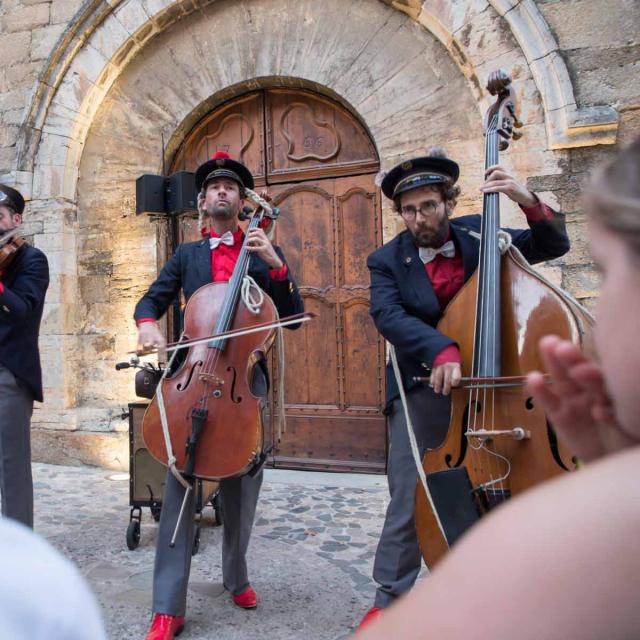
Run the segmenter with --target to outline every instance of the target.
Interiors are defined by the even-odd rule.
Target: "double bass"
[[[247,248],[247,234],[229,282],[213,282],[200,287],[190,298],[184,310],[184,329],[181,340],[189,344],[184,360],[172,374],[171,363],[143,417],[142,432],[147,449],[159,461],[186,476],[213,480],[242,475],[261,461],[266,445],[267,434],[263,422],[265,400],[252,394],[250,386],[253,371],[270,347],[275,337],[274,324],[278,316],[274,303],[265,293],[260,305],[247,305],[241,291],[246,288],[250,254]],[[257,228],[265,215],[276,218],[277,214],[264,201],[252,213],[248,229]],[[227,335],[257,326],[267,328],[231,338]]]
[[[479,515],[536,484],[576,468],[576,461],[557,438],[545,414],[526,392],[525,377],[530,370],[543,369],[538,352],[538,341],[546,334],[555,334],[580,346],[587,352],[592,351],[592,316],[572,298],[531,268],[520,252],[509,244],[508,234],[500,231],[499,194],[487,192],[484,196],[478,268],[446,308],[436,329],[458,342],[461,356],[462,385],[452,390],[452,406],[448,432],[441,446],[427,451],[422,462],[427,488],[419,481],[416,496],[416,527],[422,554],[427,566],[432,567],[445,553],[461,532],[448,530],[441,519],[429,486],[431,478],[444,477],[453,470],[466,469],[468,476],[468,497]],[[509,77],[503,70],[491,74],[487,89],[497,98],[485,117],[485,169],[499,163],[499,152],[507,148],[510,138],[518,138],[515,94]]]

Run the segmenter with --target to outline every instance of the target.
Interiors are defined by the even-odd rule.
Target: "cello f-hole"
[[[176,385],[176,389],[179,391],[185,391],[188,387],[190,383],[194,376],[197,367],[202,367],[203,364],[202,361],[197,361],[193,366],[190,371],[184,386],[181,382]]]

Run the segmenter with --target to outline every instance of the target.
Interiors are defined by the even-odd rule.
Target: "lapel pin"
[[[405,262],[406,264],[410,264],[412,260],[412,259],[410,256],[405,258]]]

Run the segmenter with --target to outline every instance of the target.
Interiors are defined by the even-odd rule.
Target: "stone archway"
[[[338,19],[344,12],[344,3],[283,0],[192,0],[145,2],[126,0],[106,3],[90,1],[63,37],[35,95],[19,143],[21,156],[16,181],[30,196],[37,241],[51,256],[53,278],[42,338],[48,400],[44,410],[37,413],[36,424],[111,434],[126,427],[119,419],[121,405],[132,396],[128,376],[115,374],[112,365],[133,345],[134,329],[129,319],[134,302],[156,271],[155,241],[147,220],[134,218],[134,178],[144,172],[158,173],[163,164],[160,137],[168,139],[167,158],[203,114],[237,94],[270,83],[311,88],[335,97],[360,114],[377,147],[382,167],[434,144],[445,144],[452,154],[464,160],[462,213],[476,207],[475,182],[479,172],[482,142],[478,80],[488,70],[489,60],[507,61],[515,70],[518,91],[526,98],[525,129],[529,144],[513,150],[510,164],[524,176],[559,173],[562,154],[550,151],[547,139],[547,106],[518,42],[492,4],[457,2],[451,6],[466,9],[463,23],[459,13],[437,12],[442,24],[427,21],[429,11],[403,13],[397,8],[419,6],[414,2],[394,3],[394,8],[376,0],[352,3],[349,21]],[[394,217],[383,214],[385,237],[395,232]],[[479,45],[480,32],[493,34]],[[122,443],[122,436],[104,435]]]

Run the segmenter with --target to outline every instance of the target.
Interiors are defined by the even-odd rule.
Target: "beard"
[[[439,248],[445,242],[449,229],[448,219],[445,215],[436,225],[431,225],[423,224],[416,228],[415,232],[412,232],[413,237],[415,242],[418,247],[424,247]]]
[[[232,204],[220,205],[213,204],[208,207],[207,206],[206,215],[214,219],[224,220],[228,220],[233,218],[238,214],[231,205]]]

